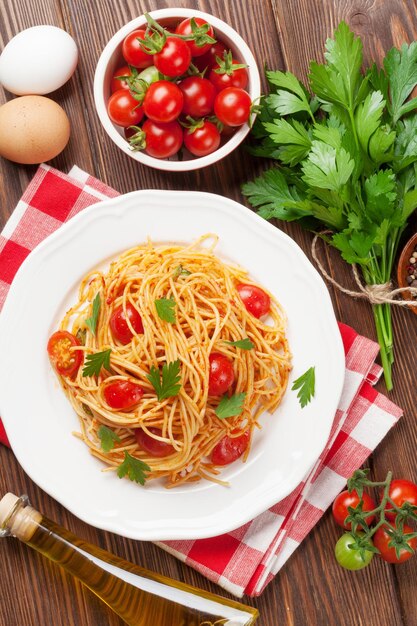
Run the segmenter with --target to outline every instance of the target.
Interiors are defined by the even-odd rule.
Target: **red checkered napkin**
[[[232,532],[206,540],[174,541],[157,544],[236,596],[259,595],[318,521],[342,488],[353,471],[360,467],[402,414],[402,410],[373,388],[381,373],[381,369],[374,361],[378,352],[377,344],[359,335],[347,325],[339,324],[346,355],[345,383],[329,440],[320,458],[302,483],[286,498],[250,522]],[[21,263],[39,242],[82,209],[105,198],[118,196],[117,192],[74,166],[68,176],[45,165],[41,165],[0,236],[0,307],[2,306],[13,278]],[[0,441],[8,445],[7,437],[0,421]]]

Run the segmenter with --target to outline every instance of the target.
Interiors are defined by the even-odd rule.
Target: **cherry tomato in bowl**
[[[127,321],[127,317],[131,327],[138,334],[142,334],[144,330],[141,317],[135,307],[129,302],[126,305],[126,314],[122,304],[114,309],[111,315],[109,323],[113,337],[123,345],[129,344],[133,337],[133,333]]]
[[[177,154],[181,147],[183,142],[183,131],[180,125],[176,120],[166,123],[158,123],[151,120],[146,120],[142,127],[145,134],[145,139],[146,145],[145,149],[146,153],[155,158],[160,159],[165,159]]]
[[[197,17],[188,18],[180,22],[176,28],[175,33],[178,35],[185,36],[194,35],[194,40],[186,41],[192,57],[198,57],[206,53],[215,42],[213,27],[204,19]]]
[[[161,73],[168,77],[173,78],[183,75],[189,68],[191,61],[191,53],[186,41],[183,40],[176,37],[167,37],[164,46],[160,51],[154,55],[153,63]]]
[[[221,136],[215,124],[209,121],[205,120],[201,124],[194,129],[187,129],[184,133],[184,145],[194,156],[201,157],[214,152],[220,145]]]
[[[151,120],[155,122],[164,123],[170,122],[178,118],[181,113],[183,106],[184,98],[182,90],[175,84],[166,80],[161,80],[151,84],[148,88],[143,103],[143,109],[146,116]]]
[[[249,429],[241,435],[236,437],[228,436],[223,437],[217,445],[213,449],[211,456],[211,460],[214,465],[219,466],[227,465],[235,461],[243,455],[249,445],[250,437]]]
[[[121,88],[112,94],[108,102],[108,114],[111,120],[116,124],[120,126],[125,127],[138,124],[142,120],[144,113],[143,108],[140,104],[131,94],[128,90]]]
[[[269,295],[259,287],[253,285],[240,283],[236,288],[245,307],[252,315],[258,319],[269,313],[271,303]]]
[[[139,428],[134,431],[136,441],[139,447],[152,457],[162,458],[171,455],[174,451],[172,444],[155,439],[146,433],[142,428]],[[157,436],[162,436],[162,432],[159,428],[149,427],[148,430]]]
[[[244,123],[248,122],[252,105],[250,96],[245,90],[235,87],[228,87],[221,90],[217,95],[214,102],[214,112],[218,119],[225,125],[234,127],[243,125]]]
[[[224,394],[232,385],[234,381],[234,373],[232,361],[224,355],[214,352],[209,357],[209,395],[213,395],[216,396]]]
[[[199,76],[190,76],[181,81],[179,85],[184,97],[182,111],[184,115],[196,118],[202,118],[211,114],[213,110],[216,91],[212,83],[208,80]]]
[[[219,59],[221,63],[216,63],[211,70],[208,77],[218,92],[229,87],[234,87],[242,89],[245,89],[248,84],[249,78],[245,63],[244,65],[232,57],[231,53],[226,53],[223,59]]]
[[[127,82],[122,78],[126,76],[130,77],[132,74],[131,68],[127,65],[125,65],[116,70],[113,75],[110,85],[111,92],[113,93],[121,89],[129,90],[129,86]]]
[[[350,530],[352,526],[351,523],[344,523],[349,514],[348,507],[357,508],[360,501],[360,498],[356,491],[349,492],[347,489],[339,494],[333,502],[332,511],[333,516],[337,524],[343,528]],[[364,491],[362,498],[363,500],[363,512],[370,511],[376,508],[375,502],[371,496]],[[375,515],[372,515],[365,518],[368,527],[375,519]],[[360,524],[357,528],[361,529]]]
[[[140,40],[144,40],[146,33],[145,29],[138,29],[127,35],[122,44],[122,51],[123,57],[128,64],[142,69],[154,64],[152,56],[144,51],[140,44]]]
[[[401,479],[396,479],[391,482],[389,490],[389,496],[397,507],[401,508],[404,503],[409,503],[410,505],[417,506],[417,485],[409,480]],[[392,509],[392,505],[388,502],[386,506],[385,516],[389,520],[395,520],[397,514],[389,511]]]
[[[71,332],[59,330],[55,332],[50,338],[47,345],[47,351],[52,364],[60,376],[65,376],[74,377],[83,361],[83,351],[74,349],[81,345],[78,339]]]
[[[207,72],[214,66],[217,64],[216,56],[221,59],[224,57],[224,53],[228,51],[224,43],[220,41],[216,41],[202,56],[197,57],[193,60],[193,64],[198,68],[200,72],[206,71]]]
[[[105,385],[103,393],[106,402],[112,409],[121,410],[127,410],[137,405],[140,401],[144,393],[142,388],[137,384],[133,382],[124,380],[119,380]]]

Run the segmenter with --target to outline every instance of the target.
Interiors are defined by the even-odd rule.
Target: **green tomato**
[[[374,553],[366,549],[363,560],[359,549],[352,548],[348,547],[354,543],[354,539],[350,533],[345,533],[338,540],[335,547],[335,554],[337,562],[346,569],[351,570],[358,570],[368,566],[373,557]],[[358,533],[361,535],[364,533]]]
[[[149,85],[161,79],[161,75],[156,67],[152,65],[146,68],[142,71],[139,73],[137,78],[143,80]]]

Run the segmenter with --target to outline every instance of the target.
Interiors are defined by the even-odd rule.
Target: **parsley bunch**
[[[325,63],[311,62],[308,89],[290,72],[266,71],[271,93],[261,101],[259,116],[252,131],[257,145],[250,151],[259,156],[271,157],[279,162],[279,166],[268,170],[259,178],[243,186],[243,192],[262,217],[301,222],[303,226],[316,231],[326,230],[332,233],[322,237],[338,250],[348,263],[360,266],[365,281],[368,285],[389,283],[399,241],[408,219],[417,206],[417,98],[408,99],[417,82],[417,42],[389,50],[380,69],[374,64],[362,73],[362,42],[343,21],[332,38],[326,41]],[[373,307],[387,390],[392,389],[393,337],[390,305],[380,304]]]

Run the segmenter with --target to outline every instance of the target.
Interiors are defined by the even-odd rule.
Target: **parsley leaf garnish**
[[[108,371],[110,371],[110,359],[111,349],[109,349],[104,351],[92,354],[89,354],[86,358],[84,366],[82,372],[83,377],[91,376],[96,375],[97,377],[100,373],[102,366]]]
[[[246,396],[246,393],[242,392],[234,395],[230,397],[224,395],[219,403],[215,411],[216,416],[220,419],[223,419],[240,415],[242,413]]]
[[[101,294],[97,293],[93,301],[92,309],[92,313],[90,317],[85,320],[85,323],[91,331],[94,336],[96,332],[96,329],[99,313],[101,306],[101,302],[100,295]]]
[[[125,457],[123,462],[119,466],[117,470],[117,474],[120,479],[127,475],[129,479],[144,486],[147,476],[145,472],[151,471],[151,468],[145,463],[139,459],[137,459],[130,455],[129,452],[125,451]]]
[[[175,311],[176,303],[173,297],[170,298],[161,298],[155,300],[155,305],[158,315],[160,319],[169,323],[176,323],[176,315]]]
[[[98,435],[101,441],[101,447],[104,452],[110,452],[114,447],[115,442],[121,442],[120,437],[112,430],[105,425],[101,425],[97,432]]]
[[[297,396],[299,400],[301,407],[304,408],[311,400],[315,393],[315,366],[309,368],[306,372],[293,382],[291,389],[294,390],[299,390]]]
[[[180,359],[170,363],[165,363],[162,368],[162,378],[161,380],[160,370],[154,366],[151,367],[150,372],[147,378],[154,388],[159,401],[161,401],[169,397],[178,395],[181,388],[180,365]]]
[[[245,350],[251,350],[255,347],[251,340],[247,337],[243,339],[236,341],[225,341],[226,344]]]
[[[185,268],[181,265],[181,264],[177,266],[174,271],[173,276],[174,279],[180,276],[180,275],[184,275],[187,276],[191,274],[191,272]]]

